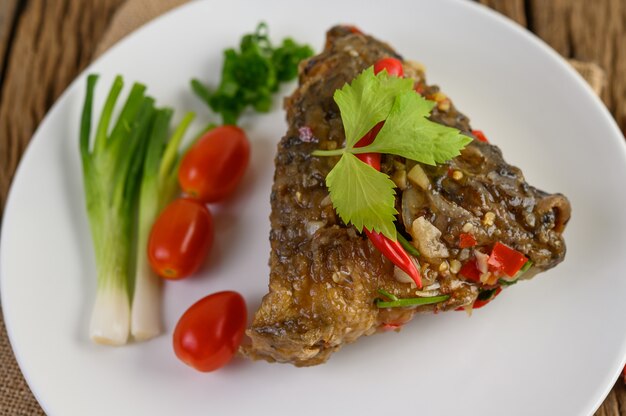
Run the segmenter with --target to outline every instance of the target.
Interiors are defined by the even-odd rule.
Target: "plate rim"
[[[7,294],[5,288],[7,271],[2,260],[5,256],[7,236],[5,223],[13,216],[13,196],[15,185],[23,175],[25,163],[32,155],[33,144],[42,140],[38,135],[58,106],[62,105],[70,91],[74,89],[76,84],[80,83],[92,69],[116,50],[124,47],[152,27],[160,24],[164,19],[171,19],[188,8],[195,8],[204,1],[190,1],[174,8],[160,15],[140,26],[114,44],[86,66],[67,86],[48,110],[33,133],[22,155],[12,178],[5,202],[4,210],[0,227],[0,306],[3,314],[8,340],[20,370],[30,390],[37,401],[46,414],[50,413],[45,401],[41,399],[41,393],[33,384],[33,378],[26,370],[25,359],[16,347],[13,332],[14,321],[5,308]],[[559,54],[543,40],[513,20],[480,3],[464,0],[444,0],[458,7],[465,7],[476,11],[486,16],[508,30],[512,31],[539,50],[559,67],[561,73],[565,74],[585,91],[586,95],[600,111],[606,124],[613,132],[616,139],[606,137],[602,140],[611,140],[618,144],[626,161],[626,140],[615,119],[599,97],[579,73]],[[626,363],[626,336],[622,351],[621,366],[615,370],[614,374],[606,377],[609,381],[603,390],[603,394],[595,400],[589,414],[593,414],[602,404],[614,386]],[[393,0],[400,2],[405,0]]]

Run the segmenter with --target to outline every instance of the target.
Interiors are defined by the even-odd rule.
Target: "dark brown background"
[[[126,14],[149,8],[151,14],[165,10],[181,0],[47,0],[0,0],[0,216],[4,205],[12,177],[22,154],[35,129],[49,108],[74,77],[90,62],[98,51],[106,48],[117,36],[110,31],[114,25],[117,35],[126,33],[141,23],[140,19],[127,18]],[[484,4],[508,16],[538,35],[565,57],[583,61],[598,85],[603,84],[601,96],[623,131],[626,131],[626,0],[479,0]],[[0,415],[37,415],[42,413],[29,391],[11,356],[3,321],[0,315]],[[596,415],[601,416],[626,416],[626,386],[619,380]],[[598,67],[588,65],[594,62]]]

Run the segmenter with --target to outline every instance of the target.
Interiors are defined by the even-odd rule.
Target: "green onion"
[[[428,297],[410,298],[400,299],[389,301],[385,301],[378,299],[376,301],[376,306],[380,308],[408,307],[413,306],[418,306],[438,303],[443,302],[449,299],[451,297],[448,295],[442,295],[440,296]]]
[[[177,175],[178,165],[181,158],[178,150],[184,134],[194,117],[193,113],[187,113],[168,141],[167,136],[172,115],[172,109],[158,109],[155,115],[151,130],[144,163],[139,201],[138,232],[138,247],[134,289],[131,313],[131,333],[136,340],[146,340],[154,337],[161,333],[161,290],[162,282],[150,266],[147,254],[147,248],[150,231],[154,222],[161,211],[175,196],[178,190]]]
[[[510,286],[517,283],[519,278],[532,267],[533,263],[532,261],[528,260],[522,267],[515,276],[512,280],[508,280],[501,278],[498,281],[501,285],[506,286]]]
[[[89,75],[87,81],[87,92],[81,119],[80,138],[80,151],[83,170],[86,205],[94,248],[97,272],[97,293],[90,324],[90,336],[95,342],[116,345],[126,344],[130,326],[129,269],[133,247],[132,239],[135,210],[141,176],[141,170],[146,149],[145,143],[154,114],[154,99],[145,96],[145,87],[139,83],[133,86],[115,125],[109,134],[111,119],[118,97],[123,87],[122,77],[116,77],[106,100],[96,129],[93,150],[90,150],[92,107],[97,75]]]
[[[518,273],[518,277],[520,276],[527,271],[532,267],[533,263],[532,261],[528,260],[522,267]]]
[[[419,251],[399,232],[397,234],[397,238],[400,243],[405,250],[411,255],[415,257],[419,257],[420,255]]]
[[[378,289],[378,293],[384,296],[393,301],[397,301],[399,299],[395,295],[383,289]]]
[[[510,286],[515,284],[518,282],[517,278],[513,280],[507,280],[500,278],[498,281],[499,284],[503,286]]]

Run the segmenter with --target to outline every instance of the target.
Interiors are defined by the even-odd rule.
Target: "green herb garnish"
[[[124,84],[122,77],[117,76],[114,80],[92,136],[93,102],[98,75],[87,76],[87,88],[82,115],[79,141],[86,206],[93,243],[97,273],[97,291],[90,324],[90,336],[95,342],[117,345],[126,344],[130,331],[136,340],[151,338],[160,332],[161,322],[161,280],[152,270],[148,261],[146,248],[150,230],[158,213],[178,192],[177,172],[182,154],[179,149],[184,134],[193,118],[193,113],[188,113],[171,136],[169,135],[172,110],[156,108],[154,99],[145,95],[146,87],[137,83],[133,85],[123,106],[116,117],[116,106]],[[136,270],[130,270],[133,262]]]
[[[517,283],[520,277],[532,267],[533,263],[532,261],[528,260],[522,267],[515,276],[513,280],[508,280],[500,278],[498,281],[501,285],[506,286],[510,286]]]
[[[419,251],[400,233],[397,233],[397,238],[400,243],[405,250],[411,255],[415,257],[419,257],[420,255]]]
[[[395,295],[383,289],[378,289],[378,293],[393,301],[397,301],[399,299]]]
[[[376,306],[380,308],[408,307],[413,306],[418,306],[438,303],[443,302],[449,299],[451,297],[448,295],[439,295],[441,296],[426,297],[408,298],[400,299],[389,301],[384,301],[380,299],[376,299]]]
[[[367,230],[378,232],[395,241],[397,237],[394,221],[397,214],[395,207],[395,186],[389,177],[357,159],[355,154],[368,153],[383,153],[396,155],[431,165],[444,162],[456,156],[472,139],[463,135],[457,130],[431,121],[427,118],[435,103],[425,99],[413,90],[413,80],[389,76],[384,70],[377,75],[371,67],[365,70],[350,83],[335,92],[334,99],[340,110],[346,136],[345,148],[333,150],[318,150],[312,153],[316,156],[342,156],[327,176],[326,181],[334,207],[344,223],[354,225],[358,231]],[[373,143],[363,147],[355,147],[356,143],[380,121],[386,121]]]
[[[224,50],[224,61],[222,69],[222,77],[219,86],[213,91],[199,80],[195,79],[191,81],[192,91],[214,111],[222,115],[223,124],[236,124],[238,119],[244,110],[249,106],[253,107],[257,112],[268,112],[272,102],[272,94],[277,91],[280,83],[292,80],[297,76],[297,68],[300,61],[311,56],[314,52],[309,46],[296,43],[293,39],[286,38],[279,47],[274,47],[269,39],[267,24],[260,23],[255,32],[242,37],[239,50],[231,49]]]
[[[533,263],[532,261],[528,260],[522,267],[518,273],[518,277],[520,276],[527,271],[532,267]]]

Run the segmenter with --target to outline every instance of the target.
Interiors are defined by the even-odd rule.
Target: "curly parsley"
[[[291,38],[284,39],[281,45],[275,48],[269,40],[267,24],[261,22],[254,33],[244,35],[241,40],[239,50],[232,48],[224,51],[224,60],[221,80],[219,86],[214,91],[197,79],[191,81],[192,91],[215,112],[220,114],[224,124],[236,124],[241,114],[248,106],[259,112],[269,112],[272,101],[272,94],[278,91],[279,83],[293,80],[297,75],[297,68],[300,61],[309,57],[313,54],[313,50],[307,45],[298,44]]]

